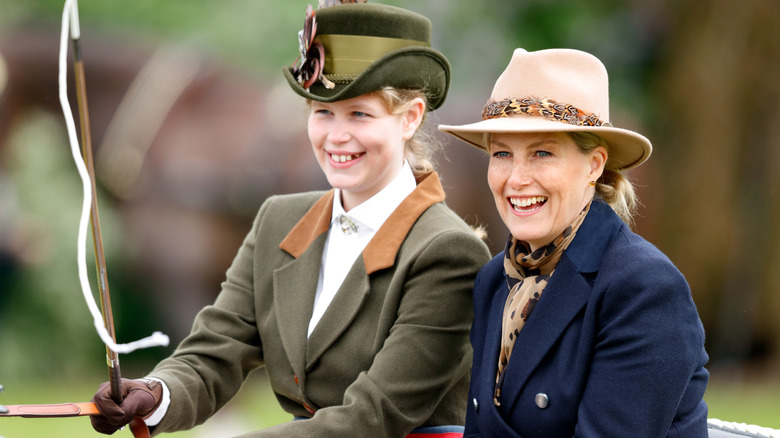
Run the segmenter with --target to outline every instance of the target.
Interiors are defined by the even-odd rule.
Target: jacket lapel
[[[479,385],[478,399],[489,405],[482,408],[482,415],[486,416],[488,420],[480,421],[480,428],[488,428],[480,431],[487,436],[518,437],[512,427],[508,425],[502,413],[504,409],[494,407],[493,399],[501,339],[503,309],[509,292],[506,282],[502,280],[499,286],[491,296],[493,297],[489,311],[485,336],[486,344],[482,354],[481,376],[474,376],[473,380],[478,379],[482,382],[491,382],[487,384]],[[511,374],[506,378],[502,393],[502,407],[511,406],[519,391],[522,387],[527,377]],[[526,323],[521,333],[527,329],[530,324]],[[510,366],[517,361],[510,360]],[[506,409],[511,411],[511,407]]]
[[[275,270],[273,274],[274,304],[281,340],[295,374],[301,379],[305,377],[305,372],[308,324],[313,310],[314,293],[316,289],[319,277],[319,270],[326,234],[321,234],[312,241],[307,250],[287,264]]]
[[[322,355],[344,332],[358,315],[370,290],[369,277],[366,273],[362,257],[358,257],[335,296],[310,336],[306,351],[306,365],[308,370]]]
[[[388,218],[365,248],[363,252],[363,259],[365,263],[365,271],[369,274],[394,266],[397,253],[413,225],[422,214],[431,206],[446,199],[437,172],[431,172],[417,179],[417,187],[395,210]]]
[[[495,382],[500,354],[500,347],[502,335],[502,320],[503,312],[509,291],[506,282],[502,280],[498,289],[492,294],[493,300],[488,315],[489,314],[485,337],[487,341],[483,351],[482,366],[483,381],[491,382]],[[494,385],[483,385],[483,390],[487,390],[487,394],[483,393],[482,396],[487,400],[493,400]]]
[[[417,187],[396,209],[388,218],[363,251],[363,259],[366,273],[371,274],[379,270],[388,268],[394,265],[397,253],[411,228],[422,213],[434,204],[444,201],[445,195],[438,174],[433,171],[417,178]],[[334,190],[330,190],[314,204],[311,208],[293,228],[281,243],[279,247],[296,258],[300,256],[318,236],[328,231],[332,213],[334,194]]]
[[[568,258],[562,257],[533,312],[518,336],[508,366],[507,375],[502,390],[502,403],[514,404],[516,399],[529,377],[578,313],[587,303],[591,289],[590,285],[586,282]],[[514,360],[516,355],[518,360]]]
[[[518,336],[511,356],[519,355],[523,360],[510,359],[508,373],[502,389],[502,403],[514,404],[527,380],[579,312],[587,305],[592,287],[583,275],[597,272],[600,267],[600,262],[609,243],[623,223],[602,200],[594,200],[588,215],[578,231],[574,240],[564,253],[531,316]],[[497,359],[500,340],[500,317],[496,334],[491,334],[496,344],[491,351]],[[503,300],[500,308],[496,314],[501,315],[503,311]],[[505,301],[509,291],[502,293]],[[493,365],[494,374],[498,365]]]
[[[308,324],[313,311],[314,297],[318,281],[322,255],[329,227],[333,203],[334,190],[330,190],[317,201],[298,222],[280,244],[280,248],[294,257],[292,261],[275,270],[273,274],[274,304],[281,340],[293,370],[302,385],[305,374]]]
[[[331,303],[309,338],[306,359],[307,366],[313,365],[322,355],[344,332],[358,315],[370,291],[370,275],[378,271],[395,266],[397,254],[407,235],[419,216],[432,205],[444,200],[444,193],[437,174],[433,172],[418,179],[416,188],[396,209],[383,224],[355,262]]]
[[[283,343],[295,372],[299,379],[303,377],[306,364],[313,364],[338,338],[348,327],[358,314],[370,289],[370,275],[380,270],[390,268],[395,264],[398,251],[416,220],[432,205],[444,200],[445,195],[437,173],[432,172],[417,178],[417,187],[388,218],[357,259],[311,336],[307,339],[309,318],[290,318],[289,315],[312,315],[313,303],[321,266],[321,259],[332,214],[334,190],[329,191],[317,201],[292,229],[278,247],[296,258],[274,272],[275,306]],[[306,313],[300,313],[300,306],[306,306]]]
[[[334,190],[330,190],[321,197],[307,212],[298,222],[279,245],[280,248],[296,258],[300,257],[309,247],[315,239],[329,230],[332,213],[334,197]],[[321,260],[316,265],[316,269],[319,270]],[[321,256],[324,245],[319,250]]]

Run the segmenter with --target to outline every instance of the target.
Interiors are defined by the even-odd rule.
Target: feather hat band
[[[345,100],[387,87],[423,90],[428,98],[428,109],[437,109],[445,100],[450,82],[450,64],[442,54],[430,47],[431,35],[431,23],[426,17],[400,8],[386,5],[365,3],[351,3],[325,7],[314,11],[309,7],[304,28],[299,34],[300,55],[293,66],[283,68],[284,75],[294,91],[305,98],[325,102]]]
[[[529,52],[516,48],[508,66],[495,83],[490,99],[483,109],[481,121],[460,126],[440,125],[439,129],[483,150],[487,151],[490,133],[551,132],[590,132],[606,140],[609,153],[607,167],[616,170],[633,168],[643,162],[652,154],[651,142],[641,134],[612,126],[609,117],[608,74],[605,67],[598,59],[589,53],[570,49],[552,49]]]

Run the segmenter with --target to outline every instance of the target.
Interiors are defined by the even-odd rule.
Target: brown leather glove
[[[123,378],[121,382],[123,401],[118,405],[112,400],[110,393],[109,382],[103,382],[92,399],[101,415],[91,416],[91,422],[94,429],[102,434],[112,434],[132,421],[134,417],[147,417],[159,407],[162,397],[162,386],[158,381],[148,380],[132,380]]]

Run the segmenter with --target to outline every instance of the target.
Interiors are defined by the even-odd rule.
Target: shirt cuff
[[[148,377],[144,380],[151,380],[156,381],[160,383],[162,387],[162,399],[160,404],[156,410],[148,417],[144,419],[145,424],[152,427],[158,425],[165,415],[170,405],[170,392],[168,388],[165,383],[161,380],[153,377]]]

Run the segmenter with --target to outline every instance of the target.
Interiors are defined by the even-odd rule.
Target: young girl
[[[341,437],[345,436],[404,437],[417,427],[416,432],[452,432],[447,426],[464,424],[471,352],[468,339],[472,315],[472,287],[477,270],[489,260],[488,250],[469,227],[444,204],[444,192],[429,160],[430,152],[417,133],[428,111],[442,105],[449,85],[449,63],[441,54],[430,48],[430,21],[417,14],[391,6],[357,3],[310,10],[301,37],[301,56],[294,67],[283,70],[293,89],[309,101],[308,132],[314,153],[333,190],[271,197],[261,207],[214,304],[201,310],[189,336],[143,380],[123,380],[126,397],[120,406],[112,402],[105,383],[93,398],[103,415],[92,418],[95,429],[108,434],[140,415],[156,432],[187,429],[205,421],[231,399],[251,371],[264,365],[279,404],[297,419],[247,436]]]

